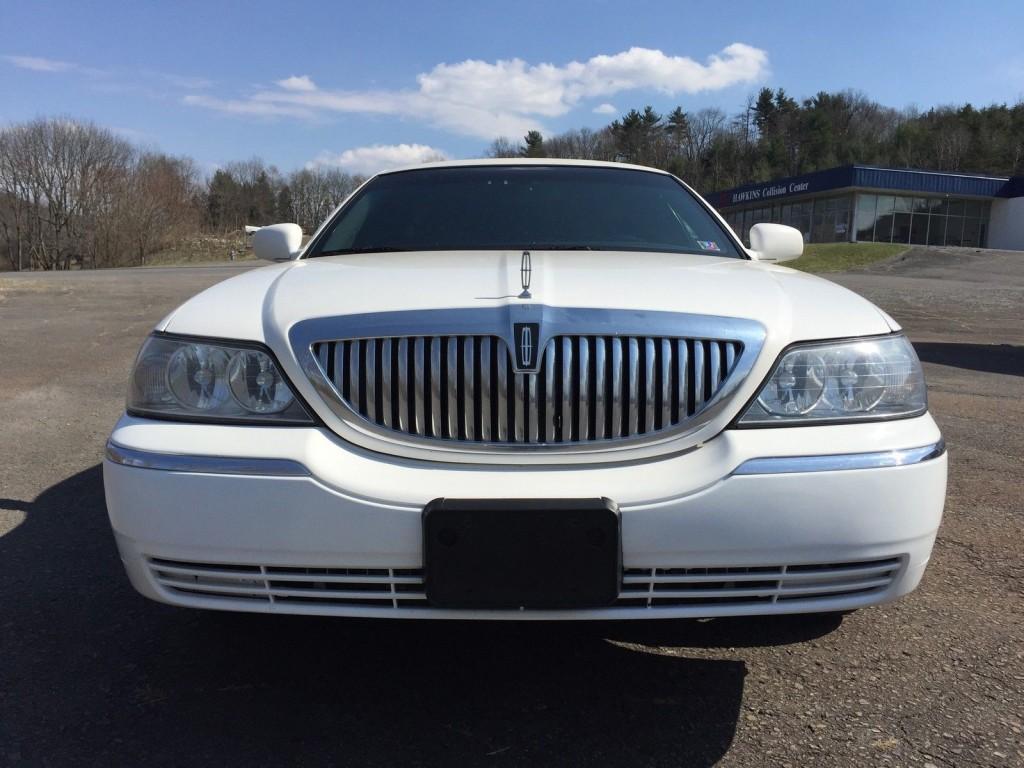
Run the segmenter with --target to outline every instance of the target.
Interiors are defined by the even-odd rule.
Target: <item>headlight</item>
[[[298,400],[268,350],[256,344],[215,342],[198,339],[153,335],[146,340],[138,356],[132,375],[128,398],[128,411],[134,415],[196,420],[259,422],[277,424],[313,424],[308,412]]]
[[[792,347],[783,354],[755,400],[738,421],[738,426],[802,424],[839,421],[865,421],[914,416],[925,412],[927,406],[925,382],[919,361],[909,341],[901,335],[826,343],[803,344]]]

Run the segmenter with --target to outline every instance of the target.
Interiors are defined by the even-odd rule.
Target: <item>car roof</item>
[[[664,171],[651,167],[617,162],[570,159],[536,158],[493,158],[488,159],[449,160],[410,165],[382,171],[374,175],[381,175],[426,169],[491,166],[543,166],[588,167],[622,169],[636,170],[667,175],[671,175]]]

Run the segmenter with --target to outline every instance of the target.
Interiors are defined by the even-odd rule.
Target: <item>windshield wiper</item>
[[[585,245],[544,244],[531,244],[528,249],[537,250],[552,250],[556,251],[583,250],[587,251],[604,250],[603,248],[597,246]]]
[[[462,248],[426,247],[418,249],[383,246],[328,250],[317,252],[314,256],[324,256],[402,252],[434,250],[523,250],[523,246],[506,246],[485,245],[474,248]],[[525,246],[525,250],[579,251],[593,251],[608,250],[599,246],[576,244],[530,244]]]
[[[321,251],[314,255],[319,256],[327,256],[339,255],[362,254],[400,252],[406,252],[411,249],[385,246],[372,247],[340,249]]]

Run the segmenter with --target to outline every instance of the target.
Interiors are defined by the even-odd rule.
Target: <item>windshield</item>
[[[387,174],[374,178],[347,204],[315,244],[309,256],[354,253],[437,250],[606,250],[671,252],[740,257],[738,250],[721,226],[686,188],[668,175],[627,169],[571,166],[504,166],[443,167]]]

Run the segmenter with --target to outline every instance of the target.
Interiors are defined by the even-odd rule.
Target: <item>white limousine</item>
[[[131,376],[126,412],[108,440],[104,472],[109,517],[130,581],[144,596],[173,605],[224,610],[397,618],[630,619],[847,611],[895,599],[915,589],[928,562],[944,505],[947,462],[943,439],[928,410],[921,365],[897,323],[879,308],[835,284],[776,264],[802,254],[801,233],[773,223],[755,225],[746,249],[717,213],[680,179],[652,169],[613,163],[508,160],[441,163],[381,173],[356,190],[306,243],[294,223],[264,227],[252,234],[255,255],[277,263],[231,278],[197,295],[161,322],[144,343]]]

